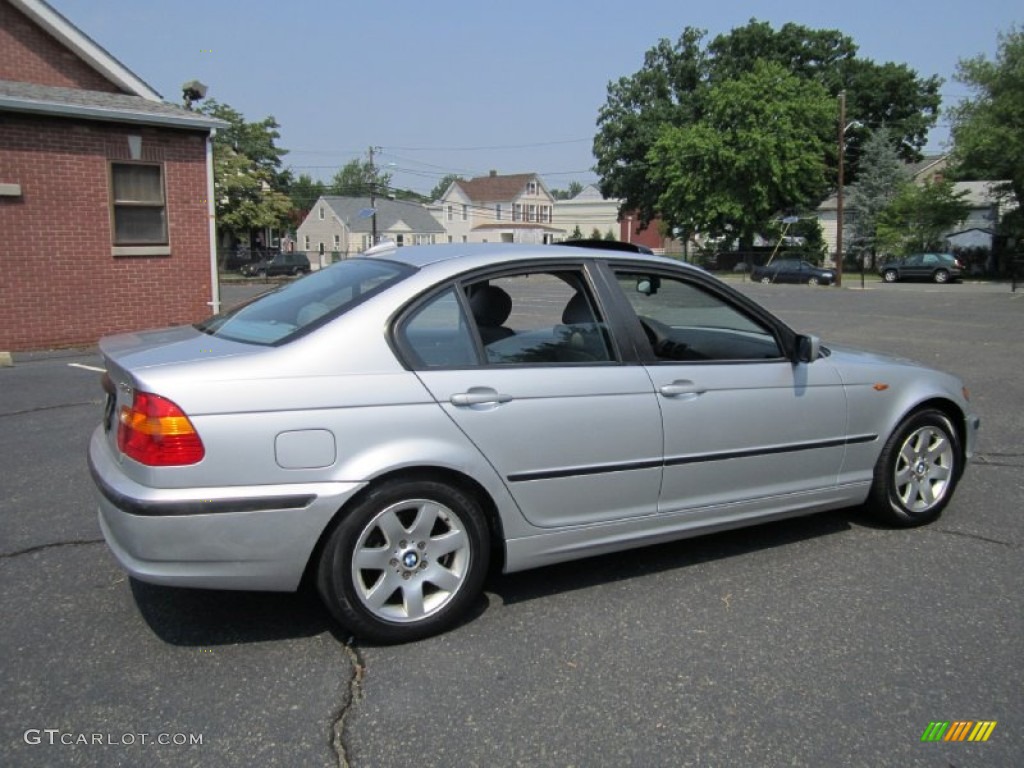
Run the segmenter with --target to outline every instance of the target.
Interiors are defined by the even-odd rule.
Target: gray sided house
[[[377,242],[392,241],[398,246],[445,243],[445,230],[425,206],[417,202],[376,198],[373,202],[367,197],[321,196],[297,230],[297,250],[306,251],[314,270],[325,266],[336,260],[362,252],[373,245],[374,217],[375,211]]]

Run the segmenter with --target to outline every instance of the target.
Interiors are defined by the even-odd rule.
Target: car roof
[[[644,262],[656,265],[673,264],[686,267],[692,266],[668,257],[626,251],[591,248],[585,246],[570,248],[534,244],[483,243],[447,244],[397,247],[363,257],[382,259],[399,262],[413,267],[420,268],[456,259],[472,263],[472,267],[482,267],[535,258],[540,259],[564,260],[573,256],[607,260]]]

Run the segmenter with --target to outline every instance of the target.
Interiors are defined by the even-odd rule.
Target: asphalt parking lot
[[[901,531],[880,528],[852,509],[490,579],[474,617],[441,637],[399,647],[350,646],[311,596],[185,591],[134,583],[121,572],[101,541],[85,456],[89,434],[102,416],[97,357],[91,350],[16,356],[16,366],[0,370],[0,447],[4,479],[0,510],[0,588],[4,609],[0,633],[0,765],[295,766],[1017,766],[1024,749],[1024,518],[1019,511],[1024,492],[1024,296],[1005,285],[868,285],[849,275],[844,289],[735,283],[797,328],[826,340],[917,359],[962,376],[983,419],[979,451],[948,510],[933,526]],[[930,721],[997,721],[987,743],[920,741]],[[228,303],[252,292],[252,285],[225,288]]]

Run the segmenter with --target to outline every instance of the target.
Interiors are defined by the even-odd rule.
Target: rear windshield
[[[412,267],[389,261],[362,259],[350,259],[313,273],[242,305],[214,316],[194,326],[204,333],[236,341],[267,345],[280,344],[339,315],[364,300],[394,284],[415,271]]]

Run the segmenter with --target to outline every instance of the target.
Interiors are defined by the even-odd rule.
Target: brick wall
[[[85,63],[69,50],[5,0],[0,0],[0,80],[5,80],[51,86],[76,88],[117,93],[121,90]]]
[[[100,336],[116,332],[198,321],[210,314],[210,260],[206,179],[205,134],[190,132],[5,114],[0,124],[0,181],[21,184],[21,197],[0,197],[0,350],[31,350],[94,344]],[[109,160],[129,159],[128,135],[142,136],[142,159],[164,164],[171,256],[112,257]]]

